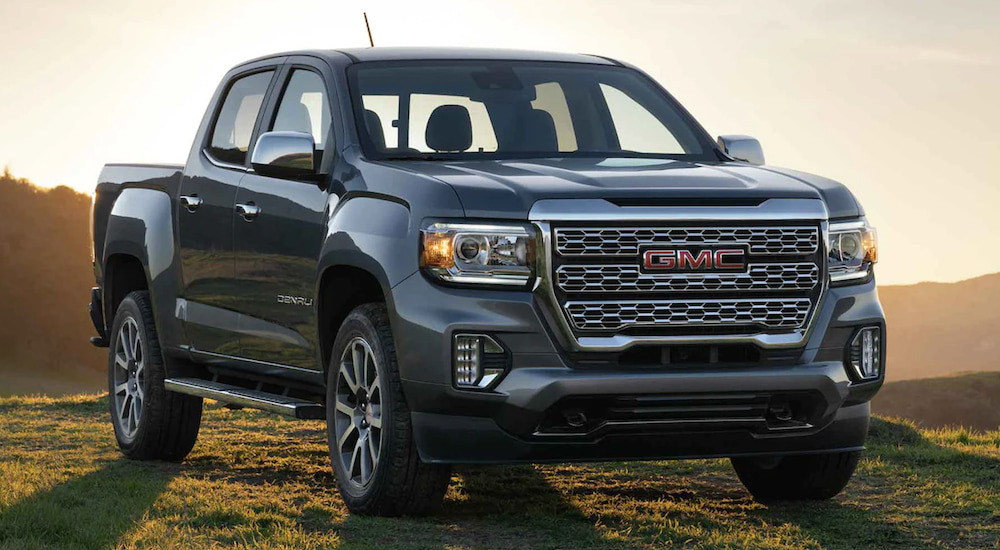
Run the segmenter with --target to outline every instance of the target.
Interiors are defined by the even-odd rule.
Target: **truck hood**
[[[779,168],[753,166],[740,163],[709,164],[660,159],[586,158],[494,160],[455,162],[406,161],[392,163],[396,167],[445,182],[454,188],[469,218],[526,219],[533,204],[541,199],[647,199],[660,200],[676,198],[720,199],[735,198],[803,198],[824,200],[831,219],[856,217],[863,214],[851,193],[841,184],[821,177]]]

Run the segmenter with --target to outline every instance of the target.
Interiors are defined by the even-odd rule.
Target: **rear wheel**
[[[429,511],[441,503],[450,478],[450,469],[446,466],[427,464],[420,461],[412,435],[409,411],[401,389],[394,344],[384,304],[365,304],[352,311],[341,326],[332,350],[327,382],[327,429],[330,456],[340,492],[348,508],[354,513],[387,516],[418,514]]]
[[[731,462],[740,480],[755,499],[762,502],[788,500],[822,500],[831,498],[840,493],[850,480],[861,456],[861,451],[754,458],[732,458]]]
[[[108,382],[109,386],[109,407],[119,448],[128,458],[141,459],[182,460],[195,445],[200,426],[202,407],[202,398],[165,391],[164,385],[165,371],[148,292],[136,291],[126,296],[117,309],[111,334],[113,339],[109,348]]]

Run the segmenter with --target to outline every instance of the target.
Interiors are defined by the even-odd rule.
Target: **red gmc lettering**
[[[745,250],[739,249],[700,250],[696,253],[683,249],[675,250],[648,250],[643,253],[643,264],[646,269],[655,270],[701,271],[713,269],[726,270],[737,270],[745,267]]]

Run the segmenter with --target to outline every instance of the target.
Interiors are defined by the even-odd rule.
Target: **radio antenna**
[[[371,30],[370,27],[366,12],[363,12],[365,22],[370,44],[370,47],[374,47]]]

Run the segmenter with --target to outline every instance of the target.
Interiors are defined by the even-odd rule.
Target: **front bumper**
[[[415,274],[393,289],[392,320],[403,387],[412,415],[415,441],[423,461],[443,463],[490,463],[678,458],[804,453],[862,449],[870,415],[869,401],[884,380],[855,381],[843,363],[848,340],[859,326],[886,326],[873,281],[855,286],[830,288],[817,313],[804,346],[783,351],[782,359],[750,364],[692,364],[651,367],[626,366],[610,361],[584,361],[565,350],[545,319],[545,310],[530,293],[443,288]],[[491,392],[457,390],[452,384],[452,337],[461,332],[488,333],[511,353],[510,371]],[[577,428],[559,423],[581,411],[587,419]],[[791,415],[774,414],[786,408]]]

